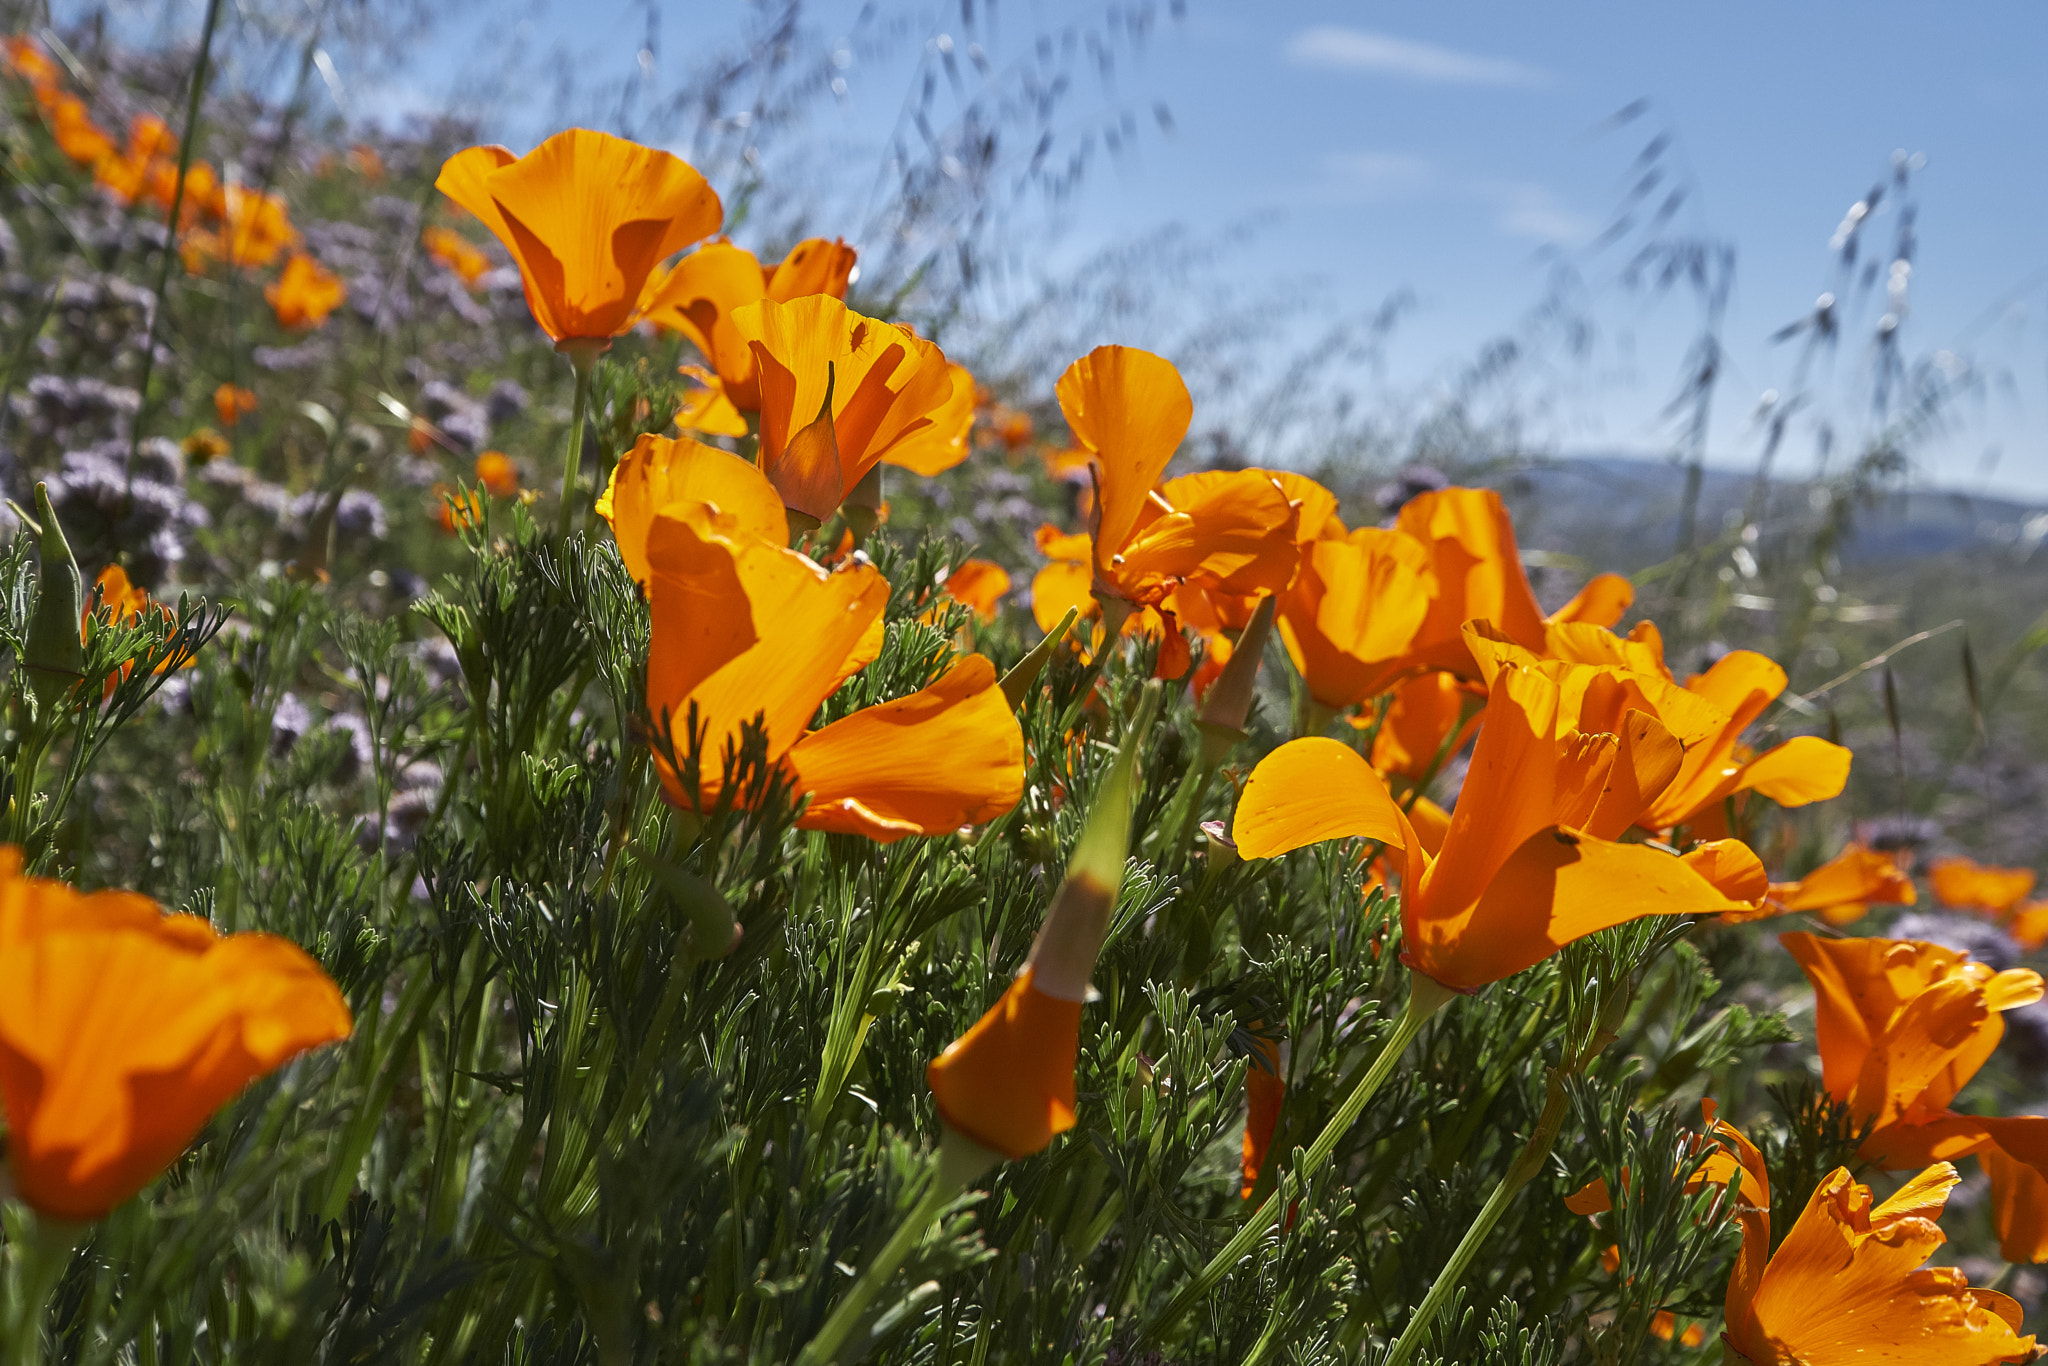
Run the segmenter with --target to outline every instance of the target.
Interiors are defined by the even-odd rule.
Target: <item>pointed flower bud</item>
[[[41,568],[37,604],[29,628],[22,661],[39,704],[46,709],[67,698],[82,673],[84,654],[79,624],[82,612],[83,587],[81,574],[50,500],[46,484],[39,482],[34,489]]]
[[[1243,728],[1255,695],[1257,674],[1273,624],[1277,598],[1266,595],[1232,647],[1230,657],[1217,681],[1211,686],[1197,722],[1202,734],[1202,761],[1205,767],[1215,767],[1244,736]]]
[[[946,1129],[1008,1159],[1022,1158],[1040,1150],[1076,1122],[1074,1080],[1081,1011],[1097,956],[1106,937],[1123,876],[1138,785],[1137,758],[1159,704],[1159,686],[1149,686],[1071,856],[1066,875],[1022,970],[1003,997],[967,1032],[928,1066],[927,1078]]]

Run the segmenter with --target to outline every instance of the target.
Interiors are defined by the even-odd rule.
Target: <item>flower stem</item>
[[[942,1208],[999,1159],[997,1155],[946,1129],[938,1158],[928,1172],[926,1188],[886,1244],[880,1248],[833,1310],[822,1327],[797,1358],[797,1366],[822,1366],[835,1361],[870,1303],[926,1235]]]
[[[1553,1068],[1546,1077],[1547,1099],[1534,1132],[1516,1157],[1404,1329],[1382,1366],[1402,1366],[1420,1346],[1434,1318],[1458,1287],[1463,1276],[1515,1194],[1544,1168],[1556,1140],[1569,1102],[1560,1073]]]
[[[1169,1302],[1141,1333],[1140,1344],[1154,1342],[1167,1332],[1228,1273],[1233,1270],[1280,1219],[1284,1206],[1292,1201],[1301,1183],[1325,1165],[1374,1094],[1380,1089],[1426,1020],[1453,997],[1454,993],[1419,972],[1411,977],[1411,996],[1383,1044],[1379,1055],[1303,1154],[1299,1167],[1284,1176],[1280,1183],[1222,1249]]]
[[[73,1250],[86,1230],[83,1225],[58,1221],[19,1209],[20,1219],[8,1219],[4,1295],[0,1297],[0,1366],[41,1366],[43,1359],[41,1325],[51,1299],[69,1265]]]
[[[577,480],[580,472],[589,400],[596,363],[609,342],[596,343],[578,339],[559,343],[557,349],[568,355],[574,368],[575,382],[572,418],[567,445],[558,526],[559,534],[566,539],[572,529],[576,507]]]

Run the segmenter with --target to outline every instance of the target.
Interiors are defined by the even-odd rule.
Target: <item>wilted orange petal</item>
[[[1077,1058],[1081,1002],[1052,997],[1032,986],[1032,970],[1027,966],[1001,998],[973,1027],[927,1066],[927,1079],[942,1120],[951,1128],[984,1147],[1014,1160],[1035,1153],[1075,1123],[1074,1067]]]
[[[982,655],[969,655],[954,665],[940,680],[910,696],[860,710],[798,740],[786,755],[799,792],[810,794],[811,804],[798,822],[799,827],[864,835],[886,843],[910,834],[938,835],[991,820],[1015,806],[1023,788],[1023,738],[1014,712],[1001,691],[993,665]]]

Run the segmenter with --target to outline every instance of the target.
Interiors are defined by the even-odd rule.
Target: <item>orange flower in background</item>
[[[55,88],[61,79],[61,73],[57,65],[34,39],[21,35],[11,35],[0,44],[8,69],[40,91]]]
[[[1247,1116],[1241,1151],[1241,1199],[1251,1199],[1266,1161],[1276,1129],[1286,1090],[1278,1041],[1255,1033],[1253,1040],[1253,1053],[1245,1074]],[[1258,1029],[1263,1022],[1254,1021],[1253,1028]]]
[[[2003,917],[2028,897],[2036,884],[2036,875],[2031,869],[1985,866],[1966,858],[1952,857],[1935,861],[1928,869],[1928,880],[1937,899],[1947,906],[1957,909],[1981,911],[1995,918]]]
[[[421,239],[423,248],[430,258],[459,277],[467,288],[473,288],[492,267],[487,255],[461,234],[447,227],[429,226],[422,230]]]
[[[1913,1363],[1917,1366],[1984,1366],[2028,1357],[2035,1339],[2018,1333],[2022,1315],[2017,1304],[1999,1292],[1971,1288],[1960,1270],[1923,1265],[1946,1240],[1936,1222],[1958,1178],[1952,1165],[1936,1162],[1882,1204],[1843,1167],[1823,1179],[1775,1254],[1770,1249],[1769,1205],[1743,1216],[1743,1247],[1727,1290],[1724,1340],[1736,1359],[1758,1366],[1854,1366],[1877,1362]]]
[[[767,300],[783,303],[820,293],[843,301],[857,254],[842,241],[814,238],[798,243],[778,266],[765,267],[752,253],[723,240],[709,244],[683,258],[667,275],[649,284],[646,317],[656,325],[684,333],[713,368],[737,408],[751,412],[761,407],[757,366],[746,337],[733,325],[734,311]]]
[[[890,450],[928,428],[953,397],[953,379],[942,351],[904,326],[863,317],[828,295],[811,295],[784,304],[769,300],[738,309],[732,321],[756,360],[760,389],[760,465],[790,508],[822,523]]]
[[[221,200],[222,228],[218,231],[196,231],[185,237],[179,246],[187,273],[200,274],[211,260],[223,260],[235,268],[258,268],[266,266],[299,240],[281,197],[231,184],[226,187]]]
[[[1491,490],[1453,487],[1420,494],[1402,507],[1395,528],[1426,547],[1436,586],[1423,619],[1403,660],[1406,669],[1442,669],[1471,679],[1479,673],[1461,633],[1466,621],[1488,621],[1500,637],[1540,652],[1546,622],[1527,580],[1509,515],[1499,495]]]
[[[1779,937],[1814,987],[1816,1029],[1827,1092],[1874,1127],[1859,1153],[1892,1169],[1977,1150],[1988,1136],[1981,1120],[1948,1109],[1960,1089],[1982,1066],[2005,1034],[2001,1013],[2041,999],[2042,976],[2024,968],[1998,972],[1958,951],[1929,943],[1872,938],[1836,940],[1794,931]]]
[[[227,439],[212,427],[202,427],[189,434],[180,444],[185,455],[200,464],[229,453],[231,447]]]
[[[74,95],[60,94],[46,104],[46,110],[53,138],[60,151],[80,166],[93,167],[118,154],[111,137],[93,120],[83,101]]]
[[[975,415],[974,394],[976,386],[972,374],[963,366],[949,361],[947,368],[951,384],[950,398],[930,414],[931,425],[911,434],[891,448],[882,462],[927,477],[937,475],[962,463],[970,453],[970,438]]]
[[[1785,807],[1796,807],[1838,796],[1845,786],[1852,756],[1850,750],[1814,736],[1796,736],[1757,756],[1740,744],[1740,736],[1785,689],[1788,675],[1778,664],[1755,652],[1740,650],[1723,655],[1709,670],[1688,680],[1686,690],[1716,705],[1729,718],[1717,735],[1688,750],[1678,779],[1641,819],[1645,830],[1692,823],[1738,793],[1754,790]]]
[[[484,223],[519,263],[528,305],[538,325],[555,342],[607,343],[639,321],[645,282],[665,258],[718,230],[723,215],[719,198],[697,170],[672,155],[596,131],[574,128],[552,136],[522,158],[499,146],[471,147],[445,162],[435,186]]]
[[[347,1037],[353,1022],[339,991],[311,958],[290,942],[264,934],[219,935],[200,917],[163,914],[149,898],[125,892],[82,893],[62,883],[22,876],[19,851],[0,851],[0,1093],[9,1129],[6,1157],[19,1196],[47,1218],[81,1222],[99,1219],[142,1188],[181,1154],[214,1113],[249,1083],[306,1050]]]
[[[650,579],[647,544],[655,516],[674,502],[708,504],[731,529],[781,546],[789,541],[787,518],[779,495],[752,464],[733,454],[686,438],[674,439],[644,433],[616,465],[607,488],[594,507],[611,528],[622,559],[636,583],[647,589]],[[880,635],[871,642],[879,650]]]
[[[363,143],[358,143],[351,146],[347,156],[348,163],[355,171],[373,184],[382,182],[386,177],[386,169],[382,158],[375,148]]]
[[[1578,937],[1649,914],[1713,914],[1751,906],[1765,894],[1764,870],[1745,846],[1727,840],[1682,857],[1619,839],[1678,772],[1684,741],[1648,707],[1647,696],[1664,681],[1607,667],[1494,659],[1483,636],[1468,632],[1468,652],[1484,655],[1492,673],[1484,719],[1440,853],[1433,858],[1381,779],[1354,748],[1334,740],[1310,737],[1282,745],[1254,768],[1235,814],[1233,834],[1243,858],[1265,858],[1329,838],[1362,837],[1402,851],[1404,962],[1446,987],[1468,991],[1528,968]]]
[[[766,732],[770,757],[784,765],[797,792],[810,797],[799,826],[892,841],[911,834],[941,834],[993,819],[1015,805],[1023,788],[1023,737],[988,659],[969,654],[916,694],[869,707],[813,732],[808,722],[831,692],[878,655],[888,586],[873,565],[849,560],[835,572],[752,532],[726,502],[672,497],[653,517],[644,539],[652,628],[647,677],[648,709],[671,727],[678,761],[686,756],[692,715],[704,738],[696,790],[662,757],[662,777],[671,801],[700,811],[720,794],[724,754],[757,715]],[[628,524],[623,489],[611,497],[611,516],[624,553]],[[753,509],[766,506],[765,479],[735,460],[759,485],[749,501]]]
[[[947,576],[942,586],[945,593],[973,609],[982,621],[992,621],[996,615],[996,605],[1011,589],[1011,578],[1007,571],[992,561],[970,558],[965,560]]]
[[[436,483],[430,491],[435,501],[433,510],[436,524],[444,534],[451,535],[482,524],[484,513],[482,501],[473,490],[458,489],[446,483]]]
[[[519,493],[521,485],[519,473],[515,463],[501,451],[487,450],[477,456],[474,466],[475,477],[488,493],[497,497],[513,497]]]
[[[1447,672],[1418,675],[1397,685],[1372,747],[1371,765],[1382,774],[1397,774],[1419,783],[1439,763],[1439,755],[1446,759],[1464,748],[1481,723],[1476,713],[1460,724],[1469,703],[1483,702],[1484,695]]]
[[[205,162],[194,160],[188,166],[184,182],[184,193],[179,209],[180,228],[186,227],[203,216],[217,221],[226,213],[226,192],[215,169]],[[178,195],[177,165],[174,160],[158,159],[150,163],[142,192],[168,215]],[[206,248],[203,244],[197,256],[185,257],[188,270],[204,269]]]
[[[258,405],[257,397],[252,391],[238,387],[230,383],[223,383],[217,386],[213,394],[213,402],[217,417],[222,426],[230,428],[236,426],[242,416],[255,411]]]
[[[1405,532],[1362,527],[1341,539],[1319,539],[1302,548],[1299,575],[1280,597],[1278,622],[1281,637],[1314,702],[1331,711],[1343,710],[1388,689],[1411,669],[1410,654],[1439,590],[1430,548]]]
[[[701,387],[687,391],[674,419],[674,425],[682,432],[698,432],[742,438],[752,434],[746,418],[732,402],[717,376],[696,365],[678,366],[678,373],[698,381]]]
[[[294,254],[288,261],[278,281],[266,286],[265,293],[280,326],[290,330],[305,330],[319,327],[347,297],[347,290],[340,278],[305,254]]]
[[[1837,857],[1793,883],[1771,883],[1768,903],[1754,912],[1732,913],[1723,917],[1726,922],[1737,923],[1797,912],[1817,913],[1831,925],[1846,925],[1862,918],[1873,904],[1915,904],[1918,896],[1908,873],[1887,853],[1852,843]]]
[[[1546,624],[1556,625],[1583,623],[1611,629],[1633,605],[1635,595],[1632,583],[1624,576],[1613,573],[1601,573],[1591,578],[1572,599],[1546,619]]]
[[[1098,470],[1098,500],[1090,535],[1091,592],[1100,602],[1160,608],[1183,583],[1233,597],[1278,592],[1292,582],[1298,562],[1298,511],[1272,475],[1255,470],[1193,474],[1159,485],[1159,479],[1184,438],[1192,417],[1192,402],[1177,369],[1164,358],[1133,348],[1104,345],[1072,364],[1057,383],[1058,400],[1075,438]]]

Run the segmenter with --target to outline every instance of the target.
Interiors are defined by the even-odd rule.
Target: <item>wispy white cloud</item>
[[[1496,227],[1505,234],[1560,246],[1577,246],[1589,241],[1599,226],[1593,218],[1572,208],[1547,186],[1526,182],[1480,182],[1471,187],[1474,193],[1494,204],[1497,210]]]
[[[1285,49],[1286,58],[1299,65],[1392,75],[1424,83],[1490,86],[1537,87],[1552,83],[1549,72],[1512,60],[1482,56],[1369,31],[1328,25],[1307,28],[1290,39]]]
[[[1336,187],[1355,196],[1370,199],[1389,199],[1407,197],[1429,188],[1437,178],[1434,166],[1425,159],[1410,154],[1380,151],[1337,152],[1326,157],[1326,167]]]

